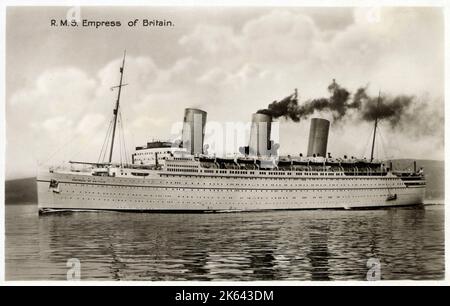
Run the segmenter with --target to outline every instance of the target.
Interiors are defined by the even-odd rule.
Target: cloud
[[[211,56],[215,57],[222,56],[231,56],[240,49],[239,42],[234,33],[232,28],[225,26],[213,26],[201,24],[191,33],[180,38],[179,41],[180,46],[186,48],[191,54],[195,54],[197,56]]]
[[[328,86],[333,78],[353,93],[358,87],[368,85],[369,94],[376,95],[379,89],[386,94],[404,94],[418,96],[423,102],[417,111],[439,117],[443,112],[443,14],[439,9],[414,8],[354,9],[353,20],[346,15],[340,20],[326,13],[326,9],[319,11],[286,9],[272,10],[249,19],[237,28],[226,23],[210,25],[198,18],[197,24],[188,31],[181,33],[174,48],[178,50],[179,58],[168,65],[157,64],[151,56],[136,56],[130,49],[126,61],[124,82],[128,84],[122,91],[122,113],[130,147],[142,144],[153,138],[174,138],[170,133],[174,122],[181,121],[184,107],[199,107],[208,111],[208,120],[220,122],[234,121],[247,122],[253,112],[265,107],[271,102],[286,97],[297,87],[301,101],[326,96]],[[122,58],[118,57],[90,74],[70,65],[62,65],[44,70],[32,84],[11,94],[7,104],[7,171],[34,169],[35,160],[51,156],[53,151],[70,140],[74,151],[86,150],[85,159],[96,160],[107,130],[117,92],[109,89],[119,82],[119,69]],[[395,152],[395,157],[443,158],[443,126],[436,134],[432,131],[420,137],[406,130],[394,132],[382,126],[388,134],[386,149]],[[372,130],[371,124],[351,121],[350,119],[332,127],[329,149],[335,154],[361,155]],[[306,151],[309,122],[292,123],[281,120],[280,131],[281,152],[292,154]],[[327,17],[337,22],[338,26],[326,21]],[[417,147],[416,143],[427,144]],[[136,40],[144,38],[137,35]]]
[[[33,124],[32,127],[36,129],[43,129],[44,131],[48,133],[52,133],[57,130],[62,128],[66,130],[72,127],[73,123],[70,119],[68,120],[66,116],[58,116],[50,118],[42,122],[40,126],[36,124]]]

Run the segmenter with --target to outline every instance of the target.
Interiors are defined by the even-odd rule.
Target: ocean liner
[[[375,119],[371,159],[360,159],[352,157],[333,158],[327,151],[328,136],[330,121],[319,118],[311,119],[307,155],[277,157],[276,147],[270,139],[272,118],[269,114],[255,113],[252,117],[249,146],[245,147],[233,158],[211,156],[204,152],[204,135],[207,113],[199,109],[187,108],[184,114],[182,138],[180,143],[154,141],[135,149],[130,163],[114,163],[112,159],[119,109],[121,91],[125,60],[125,55],[120,70],[120,82],[117,87],[118,95],[113,112],[112,136],[108,147],[109,157],[106,162],[72,162],[66,167],[51,168],[38,173],[37,180],[39,213],[64,210],[91,210],[193,212],[214,212],[295,209],[342,209],[371,208],[422,204],[426,185],[423,169],[416,169],[405,171],[393,171],[392,166],[374,159],[373,153],[377,124]]]

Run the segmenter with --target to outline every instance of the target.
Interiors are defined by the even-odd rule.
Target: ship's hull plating
[[[154,175],[144,178],[98,177],[74,173],[44,173],[37,176],[39,212],[59,210],[112,210],[135,211],[188,211],[193,212],[216,211],[241,211],[295,209],[337,209],[370,208],[413,205],[423,204],[425,185],[406,186],[402,180],[394,176],[382,177],[359,176],[343,177],[324,177],[280,178],[242,177],[228,178],[224,177],[185,175]],[[52,181],[57,182],[57,186],[50,186]]]

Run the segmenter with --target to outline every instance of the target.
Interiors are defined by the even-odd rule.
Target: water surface
[[[444,279],[444,205],[434,205],[417,208],[397,208],[377,210],[334,211],[330,210],[302,211],[284,211],[208,214],[171,214],[96,212],[82,212],[49,214],[38,217],[36,205],[6,205],[5,280],[66,280],[68,268],[67,261],[72,258],[80,260],[82,280],[277,280],[365,280],[368,272],[367,263],[371,257],[380,262],[381,280],[413,280]]]

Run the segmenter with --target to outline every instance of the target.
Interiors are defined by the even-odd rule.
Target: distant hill
[[[440,200],[444,199],[445,191],[445,185],[444,181],[445,177],[444,172],[444,161],[424,160],[417,160],[417,169],[423,166],[427,181],[426,199],[431,200]],[[25,178],[23,179],[9,180],[5,182],[5,204],[37,203],[37,195],[36,178]],[[392,160],[394,170],[413,169],[413,159],[398,159],[396,160]]]
[[[37,203],[37,193],[36,178],[29,178],[10,180],[5,181],[5,204],[18,204],[33,203]]]

